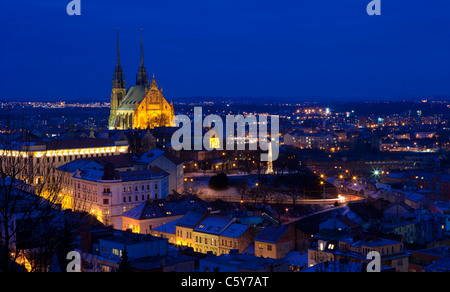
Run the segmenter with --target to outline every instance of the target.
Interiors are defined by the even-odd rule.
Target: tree
[[[209,181],[209,187],[213,188],[211,189],[220,190],[225,189],[227,188],[229,184],[229,180],[227,175],[224,173],[220,173],[211,177]]]
[[[129,258],[127,248],[125,244],[121,259],[119,265],[118,272],[132,272],[132,270],[131,263]]]
[[[45,151],[33,156],[32,145],[23,129],[14,129],[8,126],[0,138],[0,271],[12,271],[16,263],[25,266],[28,271],[48,271],[53,262],[59,245],[64,244],[62,239],[66,236],[69,229],[75,230],[79,222],[79,218],[64,225],[62,218],[64,212],[60,210],[65,197],[61,196],[62,176],[56,169],[54,156]]]

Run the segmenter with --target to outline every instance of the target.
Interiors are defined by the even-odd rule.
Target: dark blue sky
[[[96,98],[103,101],[109,99],[116,58],[116,27],[120,28],[121,60],[128,86],[134,85],[139,65],[140,28],[143,27],[145,63],[148,73],[154,73],[167,98],[176,101],[190,96],[253,97],[270,96],[276,99],[300,97],[347,98],[394,98],[410,96],[450,95],[450,0],[381,0],[382,16],[367,16],[365,7],[371,0],[281,0],[277,1],[257,0],[129,0],[81,0],[81,16],[66,15],[66,6],[70,0],[1,0],[0,7],[0,99],[33,99],[40,100]]]

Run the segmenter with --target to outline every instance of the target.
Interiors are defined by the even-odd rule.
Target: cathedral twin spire
[[[141,46],[140,51],[141,49],[140,60],[140,65],[138,73],[136,77],[136,85],[143,85],[147,86],[149,83],[149,79],[146,73],[146,70],[144,66],[143,44],[142,30],[141,28]]]
[[[113,77],[113,88],[125,88],[125,79],[122,68],[120,64],[120,59],[119,36],[119,32],[117,29],[117,64],[115,69],[115,73]],[[146,72],[144,64],[143,43],[142,30],[141,28],[141,35],[140,58],[140,66],[138,72],[136,76],[136,85],[142,85],[149,86],[149,78]]]
[[[119,38],[119,32],[117,29],[117,64],[115,68],[115,73],[113,76],[113,88],[126,88],[125,83],[125,76],[124,76],[122,68],[120,64],[120,57]]]

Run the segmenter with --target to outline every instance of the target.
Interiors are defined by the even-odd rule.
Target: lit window
[[[319,250],[323,250],[324,248],[324,246],[322,242],[320,243],[319,244]]]

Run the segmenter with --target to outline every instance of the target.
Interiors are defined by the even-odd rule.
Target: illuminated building
[[[119,39],[117,35],[117,63],[113,77],[113,86],[111,96],[111,107],[109,121],[109,129],[116,129],[120,130],[127,129],[152,129],[156,127],[168,127],[172,125],[172,120],[174,116],[173,102],[168,103],[164,97],[162,88],[158,88],[154,75],[151,84],[144,65],[142,34],[141,35],[141,55],[139,71],[136,77],[136,85],[126,90],[125,78],[120,62]]]
[[[58,177],[55,172],[55,169],[71,161],[82,158],[99,157],[117,155],[128,152],[128,146],[126,141],[115,141],[108,139],[97,138],[99,139],[66,140],[62,141],[49,141],[25,143],[16,147],[12,150],[0,149],[0,155],[5,156],[11,156],[16,157],[16,163],[23,163],[28,166],[23,168],[19,176],[25,182],[34,185],[39,184],[45,176],[53,183],[57,182]],[[4,159],[2,159],[3,164],[8,162]],[[5,167],[9,167],[7,164]]]
[[[154,232],[156,227],[164,226],[183,217],[185,215],[192,209],[204,210],[204,212],[209,211],[212,209],[207,203],[195,196],[186,196],[184,197],[169,197],[162,199],[153,199],[147,200],[134,208],[126,212],[122,216],[122,230],[131,230],[136,233],[159,235],[159,232]],[[175,227],[173,224],[173,235],[175,235]]]
[[[308,266],[312,266],[324,262],[329,262],[344,259],[353,262],[363,263],[367,261],[367,254],[373,251],[378,252],[381,256],[381,266],[394,268],[399,272],[408,272],[408,267],[409,255],[404,251],[402,242],[373,236],[373,235],[367,236],[363,233],[356,235],[349,235],[343,231],[332,230],[323,228],[312,238],[311,246],[308,250]]]
[[[66,208],[70,208],[77,211],[84,211],[88,212],[94,216],[100,221],[106,225],[111,225],[117,229],[121,229],[121,215],[125,212],[135,207],[148,200],[166,198],[168,195],[168,173],[157,167],[151,167],[146,169],[140,170],[116,171],[113,163],[108,163],[104,166],[92,161],[76,161],[65,170],[59,169],[65,172],[67,180],[63,180],[65,184],[64,190],[69,190],[63,195],[68,198]],[[76,168],[75,174],[71,171]],[[138,234],[140,230],[135,230]]]
[[[192,234],[193,247],[196,252],[204,253],[211,252],[216,255],[219,255],[220,241],[220,234],[234,222],[234,218],[225,217],[219,216],[214,216],[212,215],[207,217],[200,221],[198,225],[193,229]]]

